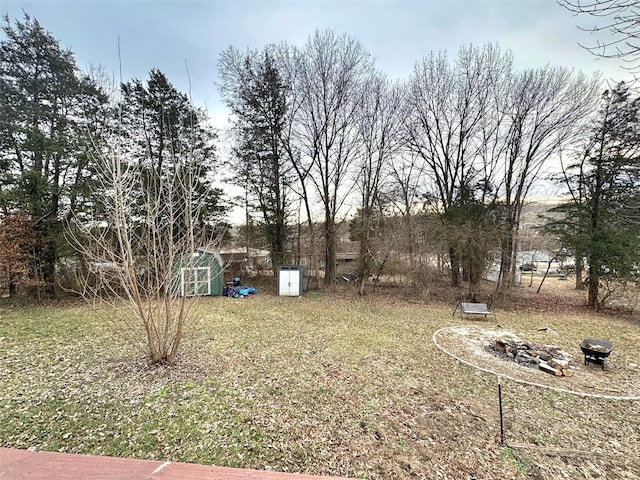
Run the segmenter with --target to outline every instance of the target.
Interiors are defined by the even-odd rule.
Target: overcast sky
[[[114,1],[77,0],[73,1],[45,0],[36,1],[0,0],[0,11],[11,19],[22,18],[22,10],[33,16],[66,47],[75,53],[80,69],[99,64],[118,79],[118,38],[120,42],[123,79],[146,78],[150,69],[156,67],[165,73],[178,89],[187,92],[188,86],[185,62],[190,73],[194,104],[207,108],[216,125],[222,125],[226,114],[217,93],[217,61],[221,51],[232,45],[242,50],[284,41],[301,46],[314,30],[329,28],[355,37],[370,51],[379,69],[391,76],[407,78],[416,62],[432,51],[447,50],[453,57],[461,45],[495,43],[512,51],[517,67],[537,67],[549,64],[573,67],[587,72],[602,71],[605,77],[619,79],[628,76],[615,60],[598,59],[578,46],[578,41],[589,44],[595,43],[595,38],[578,29],[576,25],[591,26],[592,19],[574,16],[552,0],[404,0],[352,1],[294,0],[230,1],[146,0]]]

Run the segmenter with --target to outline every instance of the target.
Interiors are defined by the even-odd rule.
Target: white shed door
[[[211,284],[210,286],[211,276],[210,267],[195,267],[191,268],[181,268],[181,296],[211,295]]]
[[[280,270],[279,274],[280,274],[279,290],[278,294],[281,296],[300,296],[300,270]]]

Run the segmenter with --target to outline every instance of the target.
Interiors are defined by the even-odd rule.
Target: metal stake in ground
[[[501,379],[498,375],[498,394],[499,406],[500,428],[500,445],[504,445],[505,441],[504,436],[503,411],[502,394]]]

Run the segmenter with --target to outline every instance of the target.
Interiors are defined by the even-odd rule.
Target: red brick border
[[[6,480],[82,480],[86,479],[97,480],[347,480],[336,477],[322,477],[300,474],[291,474],[266,471],[249,470],[193,464],[131,459],[89,455],[82,455],[13,449],[0,447],[0,480]]]

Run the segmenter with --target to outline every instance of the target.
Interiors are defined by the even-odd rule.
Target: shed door
[[[182,296],[207,295],[211,295],[211,278],[210,267],[196,267],[189,269],[184,267],[181,271]]]
[[[280,270],[279,295],[284,296],[300,296],[300,270]]]

